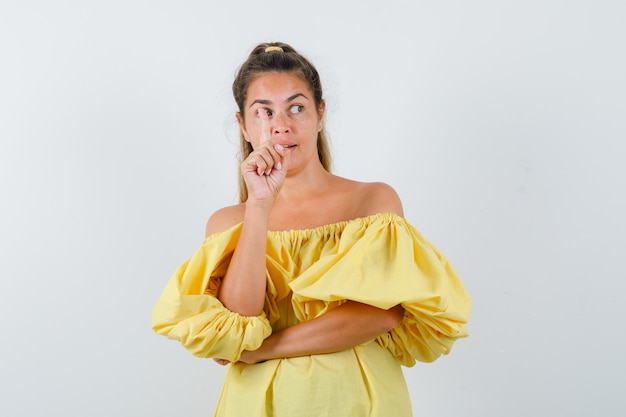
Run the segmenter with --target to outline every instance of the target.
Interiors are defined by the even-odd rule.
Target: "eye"
[[[305,108],[301,105],[295,105],[290,108],[290,112],[294,114],[301,113],[304,109]]]
[[[261,112],[265,112],[269,118],[270,117],[273,115],[272,111],[268,109],[261,108],[257,110],[257,116],[259,117],[261,116]]]

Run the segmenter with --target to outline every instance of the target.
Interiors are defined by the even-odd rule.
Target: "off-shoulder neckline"
[[[269,230],[268,233],[277,235],[284,234],[298,233],[313,234],[330,230],[336,231],[345,229],[346,226],[356,223],[365,224],[370,224],[379,219],[383,221],[388,221],[400,219],[404,219],[402,217],[394,213],[377,213],[365,216],[358,217],[325,224],[307,228],[299,229]]]
[[[341,231],[349,225],[356,223],[368,225],[378,220],[385,222],[398,221],[398,220],[405,221],[405,218],[395,213],[387,212],[383,212],[339,221],[308,228],[298,229],[274,230],[268,230],[268,236],[281,236],[297,234],[306,235],[317,235],[317,234]],[[215,236],[230,232],[239,228],[244,224],[240,222],[221,232],[217,232],[207,236],[205,240],[211,239]]]

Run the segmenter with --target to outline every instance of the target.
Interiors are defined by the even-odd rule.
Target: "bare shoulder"
[[[395,189],[391,186],[383,182],[361,182],[349,180],[345,180],[350,190],[352,196],[351,201],[356,202],[358,209],[357,217],[361,217],[381,213],[393,213],[400,216],[404,216],[403,208],[401,200]]]
[[[243,221],[245,206],[244,204],[239,204],[237,205],[229,206],[218,210],[209,217],[206,225],[205,236],[209,236],[215,233],[222,232]]]
[[[364,205],[370,213],[368,214],[385,213],[393,213],[400,216],[404,216],[403,208],[401,200],[395,189],[391,186],[382,182],[374,182],[370,183],[364,183],[362,195],[365,198]]]

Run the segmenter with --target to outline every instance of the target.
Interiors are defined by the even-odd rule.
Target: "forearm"
[[[392,329],[402,320],[404,309],[399,305],[387,310],[351,301],[350,301],[315,319],[292,326],[274,334],[265,340],[262,346],[256,352],[249,352],[251,363],[270,359],[292,357],[336,352],[350,348],[373,339],[382,334]]]
[[[266,286],[266,253],[269,210],[263,207],[251,205],[246,207],[241,233],[226,274],[223,278],[218,293],[218,297],[225,307],[232,311],[245,316],[255,316],[261,314],[264,305]]]

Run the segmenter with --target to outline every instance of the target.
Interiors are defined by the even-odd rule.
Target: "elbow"
[[[242,302],[238,300],[232,300],[226,297],[218,298],[218,299],[226,309],[241,316],[247,317],[251,317],[260,316],[263,312],[263,304],[259,303],[255,304],[251,303]]]
[[[222,290],[221,284],[218,289],[216,298],[221,302],[224,307],[230,311],[245,317],[254,317],[262,314],[264,306],[264,298],[255,301],[250,299],[251,297],[247,299],[242,299],[233,295],[233,293],[227,293]]]
[[[256,308],[252,306],[245,304],[224,304],[224,307],[230,311],[239,315],[243,317],[257,317],[263,314],[263,308]]]

